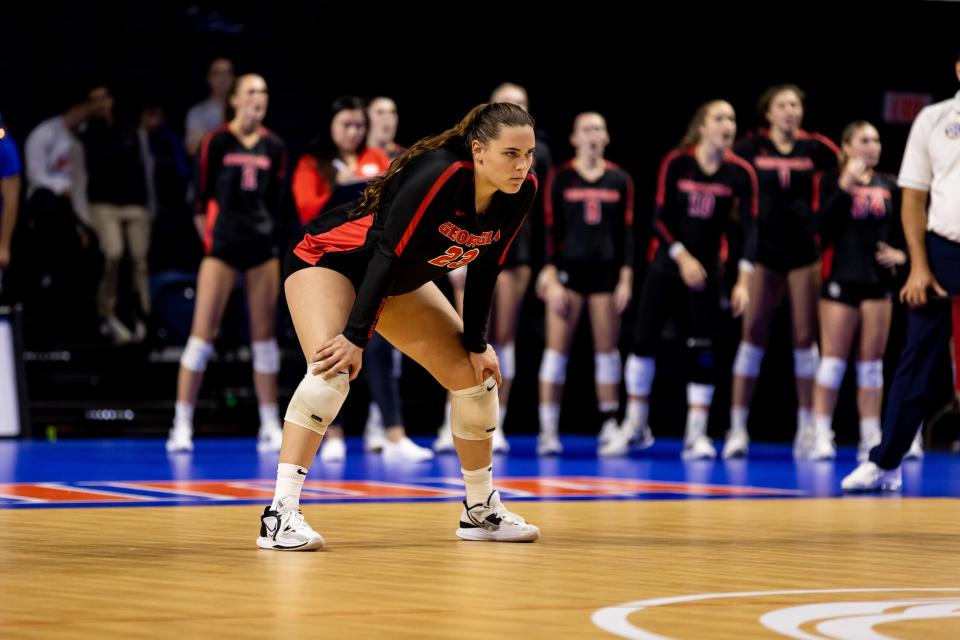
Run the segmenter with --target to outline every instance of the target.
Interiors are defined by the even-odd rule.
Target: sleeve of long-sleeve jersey
[[[531,175],[534,187],[530,190],[520,209],[522,213],[516,224],[500,231],[507,242],[500,248],[492,249],[483,254],[479,259],[469,264],[465,284],[463,308],[464,335],[463,340],[467,350],[476,353],[483,353],[488,345],[485,339],[492,301],[498,277],[510,247],[528,218],[536,193],[536,177]]]
[[[621,266],[634,267],[635,242],[633,225],[634,219],[635,191],[632,177],[624,170],[625,183],[624,186],[624,202],[625,206],[624,210],[623,227],[623,246],[622,250],[623,260]]]
[[[315,160],[309,156],[304,156],[299,160],[292,179],[292,192],[301,224],[305,224],[316,217],[328,201],[331,195],[330,185],[319,172]]]
[[[461,162],[454,162],[445,166],[435,162],[426,166],[406,169],[410,171],[389,204],[388,209],[377,214],[385,216],[383,232],[368,266],[343,333],[346,338],[361,348],[365,347],[372,336],[395,277],[395,271],[400,260],[418,241],[418,229],[425,226],[429,227],[430,210],[443,206],[443,202],[450,197],[454,175],[465,165]],[[401,179],[399,174],[393,179]]]
[[[820,236],[822,246],[827,246],[835,242],[842,221],[852,206],[852,197],[839,186],[839,175],[832,171],[814,184],[816,192],[814,213],[817,231]]]
[[[545,248],[545,260],[547,264],[556,264],[559,255],[562,251],[563,226],[562,213],[557,211],[556,206],[561,203],[561,189],[557,182],[557,169],[552,169],[548,172],[543,201]]]
[[[662,160],[658,175],[658,179],[653,220],[653,229],[661,244],[667,248],[678,241],[678,227],[681,213],[677,207],[676,186],[676,179],[672,170],[675,154],[670,154]]]
[[[215,132],[210,132],[202,139],[196,165],[196,186],[194,214],[199,215],[206,215],[209,200],[214,198],[214,187],[220,167],[222,151]]]

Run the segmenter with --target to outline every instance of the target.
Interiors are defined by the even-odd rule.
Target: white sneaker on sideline
[[[550,433],[542,431],[538,434],[537,447],[537,454],[540,456],[545,456],[558,455],[562,453],[563,447],[560,441],[557,433]]]
[[[383,460],[387,463],[412,462],[423,462],[434,458],[434,452],[427,448],[419,446],[408,437],[405,436],[395,443],[385,439],[382,449]]]
[[[866,462],[869,458],[870,451],[875,447],[880,444],[882,437],[881,433],[878,431],[875,433],[871,433],[868,439],[863,438],[859,441],[856,458],[858,463]]]
[[[812,452],[816,436],[815,426],[809,425],[798,425],[794,440],[793,451],[793,455],[795,459],[809,459]]]
[[[608,418],[602,425],[598,437],[598,448],[612,440],[618,440],[622,439],[622,429],[614,418]]]
[[[456,532],[457,536],[464,540],[479,541],[518,542],[531,542],[537,540],[540,534],[539,528],[526,522],[523,518],[509,511],[501,502],[499,492],[495,490],[490,495],[485,503],[468,506],[465,500],[463,503],[464,509],[460,517],[459,527]]]
[[[192,434],[192,427],[188,424],[176,424],[176,422],[169,432],[165,447],[167,452],[171,453],[180,452],[189,452],[193,451]]]
[[[312,529],[305,520],[302,513],[299,509],[285,508],[285,499],[279,503],[277,510],[271,510],[270,506],[265,507],[261,517],[260,534],[256,542],[257,546],[264,549],[284,551],[305,551],[323,548],[325,542],[321,534]]]
[[[376,403],[371,402],[369,406],[368,415],[363,434],[364,450],[368,452],[377,452],[381,451],[386,440],[385,431],[382,414]]]
[[[833,432],[828,433],[816,433],[808,456],[810,460],[831,460],[836,458],[836,449],[834,441]]]
[[[883,470],[870,460],[862,463],[841,481],[841,487],[843,491],[852,492],[862,492],[879,490],[886,491],[896,491],[900,489],[902,484],[902,479],[900,466],[893,470]]]
[[[727,432],[724,446],[722,452],[723,459],[746,457],[749,449],[749,439],[748,432],[744,429],[732,429]]]
[[[320,449],[320,458],[322,462],[331,463],[343,462],[346,457],[346,448],[344,438],[332,437],[334,438],[325,438]]]
[[[493,453],[508,453],[510,449],[509,443],[506,439],[502,428],[498,428],[494,431],[493,436],[492,449]]]
[[[701,435],[684,444],[684,448],[681,453],[682,460],[693,460],[714,459],[716,456],[716,450],[708,436]]]
[[[438,453],[447,453],[455,451],[455,447],[452,432],[450,425],[445,423],[440,428],[438,431],[438,435],[432,445],[433,450]]]
[[[257,439],[257,451],[263,453],[276,452],[280,450],[283,436],[282,424],[278,421],[262,424],[259,428]]]

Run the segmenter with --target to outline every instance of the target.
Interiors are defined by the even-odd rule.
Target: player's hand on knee
[[[362,349],[347,339],[343,334],[339,334],[323,345],[315,354],[314,363],[317,367],[313,369],[313,375],[323,375],[325,379],[329,379],[344,371],[348,372],[352,382],[357,376],[362,366]]]
[[[468,352],[468,356],[471,364],[474,370],[475,384],[481,384],[488,376],[493,375],[498,385],[502,385],[502,378],[500,368],[499,360],[493,348],[488,344],[485,352],[481,353]]]

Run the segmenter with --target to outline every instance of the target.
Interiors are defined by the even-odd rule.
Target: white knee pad
[[[322,375],[313,375],[311,370],[316,365],[311,365],[292,396],[285,415],[286,421],[323,435],[337,415],[345,400],[349,391],[349,374],[343,371],[327,381]]]
[[[650,394],[655,374],[655,358],[641,357],[630,353],[627,359],[625,370],[626,389],[629,396],[640,397],[648,397]]]
[[[467,440],[484,440],[492,438],[499,422],[499,407],[496,380],[491,375],[482,384],[464,389],[450,391],[451,397],[451,430],[454,436]]]
[[[515,358],[515,343],[507,343],[509,344],[498,345],[494,347],[499,359],[500,365],[500,370],[502,378],[512,380],[515,376],[516,369]]]
[[[567,364],[568,360],[567,356],[563,355],[556,351],[547,348],[543,354],[539,375],[539,381],[552,384],[561,384],[565,382]]]
[[[252,342],[253,364],[253,368],[255,372],[265,374],[275,374],[279,371],[280,359],[278,346],[275,339]]]
[[[688,383],[686,388],[687,400],[688,406],[697,406],[710,407],[712,403],[715,388],[714,385],[709,385],[694,383]]]
[[[819,352],[816,345],[812,345],[804,349],[795,349],[793,353],[794,359],[795,376],[798,378],[813,378],[816,376],[819,357]]]
[[[857,381],[858,387],[866,389],[878,389],[883,387],[883,360],[872,360],[868,361],[861,361],[856,364],[857,374]]]
[[[846,369],[847,365],[846,361],[836,357],[830,356],[826,356],[820,360],[816,376],[816,384],[826,388],[835,390],[840,388]]]
[[[194,336],[190,336],[182,354],[180,361],[180,365],[187,369],[197,372],[202,372],[206,370],[207,363],[213,352],[213,345],[201,339]]]
[[[619,385],[621,378],[621,360],[619,351],[609,351],[595,354],[595,381],[598,384],[611,385]]]
[[[765,351],[764,349],[745,341],[741,341],[734,360],[733,373],[740,376],[754,378],[759,375],[761,364]]]

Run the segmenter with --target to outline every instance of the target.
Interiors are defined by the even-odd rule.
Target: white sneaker
[[[462,539],[476,541],[521,542],[530,542],[538,539],[540,532],[539,528],[526,522],[523,518],[507,510],[500,500],[499,492],[495,490],[490,495],[485,503],[468,506],[465,501],[456,535]]]
[[[492,449],[493,453],[508,453],[510,449],[509,443],[506,439],[502,428],[498,428],[494,431],[493,436]]]
[[[537,454],[540,456],[558,455],[562,453],[563,447],[560,441],[557,433],[550,433],[541,431],[538,436],[537,445]]]
[[[279,451],[281,447],[283,434],[282,427],[279,421],[262,424],[259,428],[257,440],[257,451],[262,453],[275,452]]]
[[[382,449],[383,460],[387,463],[410,462],[421,462],[433,459],[434,455],[433,451],[427,448],[419,446],[408,437],[404,437],[397,442],[391,442],[385,439]]]
[[[375,403],[370,403],[369,407],[368,416],[365,426],[363,437],[364,443],[364,450],[368,452],[378,452],[382,450],[386,440],[382,414]]]
[[[856,458],[858,463],[866,462],[869,458],[870,451],[875,447],[880,444],[882,437],[881,433],[878,431],[875,433],[871,433],[868,438],[861,438],[858,447]]]
[[[323,445],[320,450],[320,458],[322,462],[330,463],[343,462],[346,457],[346,448],[344,438],[330,438],[323,441]]]
[[[110,316],[105,318],[101,321],[100,330],[102,335],[111,339],[115,345],[127,344],[134,341],[134,334],[115,316]]]
[[[841,487],[843,491],[852,492],[860,492],[880,490],[887,491],[896,491],[901,488],[902,480],[900,467],[889,471],[881,469],[870,460],[862,463],[841,481]]]
[[[798,425],[793,447],[793,454],[795,459],[809,459],[814,447],[816,436],[815,426],[810,425]]]
[[[836,458],[836,446],[835,448],[833,432],[827,433],[816,433],[814,439],[813,444],[808,455],[810,460],[831,460]]]
[[[602,424],[598,437],[598,444],[602,446],[611,441],[612,440],[618,440],[622,439],[622,429],[618,424],[614,418],[609,418]]]
[[[748,452],[749,444],[749,437],[746,429],[732,429],[727,432],[724,446],[722,452],[723,459],[746,457]]]
[[[919,460],[923,459],[924,455],[922,435],[920,431],[918,431],[912,443],[910,448],[905,455],[903,459],[914,460]]]
[[[685,460],[692,460],[713,459],[717,456],[716,451],[709,437],[705,435],[701,435],[690,441],[684,443],[684,448],[681,453],[681,458]],[[723,453],[726,458],[726,445]],[[727,443],[730,443],[728,437]]]
[[[168,453],[183,452],[189,452],[193,451],[192,434],[192,427],[188,424],[176,424],[170,429],[166,445],[166,449]]]
[[[455,447],[452,433],[450,425],[445,423],[439,429],[437,438],[434,441],[432,445],[433,450],[438,453],[447,453],[455,451]]]
[[[324,540],[321,534],[312,529],[305,520],[302,513],[299,509],[285,508],[284,504],[285,500],[281,500],[277,510],[272,510],[269,506],[265,508],[261,517],[260,534],[256,542],[259,548],[284,551],[305,551],[319,549],[324,546]]]

